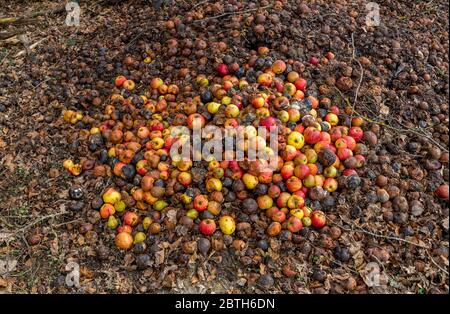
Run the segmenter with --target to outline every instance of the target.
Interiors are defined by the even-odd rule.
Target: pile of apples
[[[275,237],[284,229],[296,234],[304,227],[322,228],[327,223],[325,214],[306,205],[308,199],[321,201],[340,187],[355,188],[361,183],[356,170],[364,166],[367,149],[363,142],[363,118],[350,116],[350,111],[343,112],[327,98],[318,99],[307,92],[309,82],[293,69],[294,60],[276,60],[270,65],[257,60],[267,58],[268,48],[261,48],[258,55],[242,66],[234,62],[218,64],[216,76],[198,75],[194,83],[182,87],[164,82],[161,78],[153,78],[145,92],[138,95],[135,82],[123,76],[116,77],[115,90],[105,107],[102,121],[93,120],[87,135],[92,143],[92,138],[103,139],[104,147],[94,145],[91,150],[99,157],[92,172],[97,176],[106,176],[109,168],[120,184],[106,189],[102,196],[102,202],[93,206],[110,229],[116,230],[115,244],[122,249],[129,249],[135,244],[145,241],[146,237],[174,227],[173,223],[162,223],[163,213],[170,209],[177,211],[177,223],[196,226],[201,235],[210,236],[219,231],[227,235],[235,234],[238,212],[221,213],[225,200],[223,190],[231,191],[232,186],[242,186],[234,190],[236,202],[257,202],[258,212],[265,222],[267,235]],[[183,140],[183,136],[172,136],[170,126],[186,126],[192,130],[194,121],[200,121],[202,126],[210,124],[245,131],[245,150],[255,145],[271,152],[267,139],[257,135],[257,127],[279,127],[277,164],[276,169],[267,168],[264,160],[235,161],[229,155],[225,161],[209,160],[200,163],[203,175],[198,177],[198,167],[191,161],[172,159],[168,151],[175,142]],[[335,56],[330,52],[326,57],[330,62]],[[66,169],[74,166],[68,163]]]

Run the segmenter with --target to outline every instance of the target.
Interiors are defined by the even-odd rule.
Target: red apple
[[[228,75],[229,73],[228,66],[225,64],[222,63],[218,65],[217,70],[218,72],[222,77]]]
[[[265,100],[262,96],[258,96],[254,98],[253,97],[251,104],[252,102],[252,106],[256,109],[263,107],[265,104]]]
[[[302,180],[309,175],[311,171],[309,167],[305,164],[301,164],[297,166],[296,166],[294,170],[294,172],[295,176]]]
[[[357,174],[356,170],[352,169],[345,169],[343,172],[343,176],[357,175]]]
[[[116,87],[122,87],[122,86],[127,79],[125,76],[119,76],[115,79],[115,83]]]
[[[145,175],[148,171],[150,166],[149,165],[148,161],[145,159],[141,159],[143,160],[139,160],[136,164],[136,170],[139,175]]]
[[[303,133],[305,138],[306,143],[310,144],[314,144],[320,141],[321,137],[321,132],[315,128],[313,127],[307,127]]]
[[[290,161],[294,159],[297,155],[298,153],[297,149],[293,146],[289,145],[286,145],[285,150],[284,149],[281,153],[282,158],[286,161]]]
[[[281,189],[276,185],[274,184],[270,186],[267,193],[273,199],[275,199],[279,197],[281,193]]]
[[[297,79],[294,83],[295,87],[299,90],[304,91],[306,90],[307,82],[304,78],[301,78]]]
[[[310,216],[312,226],[316,228],[321,228],[325,226],[326,222],[326,218],[325,214],[322,211],[316,210],[312,212]]]
[[[295,176],[292,176],[288,179],[287,179],[285,183],[287,188],[290,192],[295,192],[301,189],[302,187],[302,180]]]
[[[99,211],[100,215],[103,219],[107,219],[108,218],[115,213],[115,209],[113,205],[106,203],[102,205]]]
[[[184,172],[180,172],[177,178],[178,182],[182,184],[182,185],[186,187],[189,186],[192,181],[192,176],[190,172],[186,172],[182,171]]]
[[[337,150],[337,155],[341,161],[342,161],[352,156],[353,156],[353,152],[350,149],[346,148],[341,148]]]
[[[337,181],[333,178],[326,178],[324,181],[323,188],[327,191],[331,193],[332,192],[336,191],[338,187],[338,185]]]
[[[347,148],[353,151],[355,149],[356,145],[356,141],[353,137],[349,136],[345,135],[347,136],[343,136],[343,138],[346,142],[347,146]]]
[[[201,194],[199,195],[198,195],[194,198],[193,205],[196,210],[200,212],[202,212],[206,210],[208,206],[208,200],[206,196]]]
[[[295,169],[293,165],[291,164],[285,164],[282,168],[280,174],[281,172],[281,175],[285,180],[291,177],[294,173],[294,169]]]
[[[273,205],[273,200],[270,196],[266,195],[261,195],[257,197],[257,201],[259,208],[265,210],[271,208]]]
[[[131,234],[132,232],[132,227],[128,225],[124,225],[117,228],[117,234],[125,232],[126,233],[127,233]]]
[[[319,62],[318,58],[314,56],[311,56],[309,60],[309,63],[312,65],[317,65]]]
[[[356,142],[358,142],[363,138],[364,134],[363,130],[358,126],[354,126],[350,128],[349,132],[349,136],[350,136],[355,139]]]

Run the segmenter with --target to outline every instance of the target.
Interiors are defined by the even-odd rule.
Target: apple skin
[[[268,235],[273,237],[278,235],[281,231],[282,226],[281,225],[279,222],[272,222],[267,229],[267,233]]]
[[[326,218],[325,214],[322,211],[316,210],[312,212],[310,216],[311,220],[311,225],[314,227],[319,229],[325,226],[326,224]]]
[[[265,118],[260,119],[259,125],[264,127],[268,130],[270,130],[271,127],[275,127],[276,125],[276,119],[274,117],[270,116]]]
[[[336,191],[338,187],[338,185],[337,181],[333,178],[328,178],[324,180],[323,188],[327,191],[331,193],[332,192]]]
[[[214,220],[210,219],[203,219],[199,224],[198,229],[199,227],[199,232],[203,234],[204,235],[209,236],[213,234],[215,232],[216,228],[216,224]]]
[[[343,139],[346,141],[347,147],[347,148],[353,151],[355,148],[357,143],[356,142],[355,138],[351,137],[352,136],[345,135],[344,137],[343,135]]]
[[[244,183],[247,189],[253,189],[257,186],[258,182],[258,178],[257,177],[252,175],[248,173],[245,173],[242,177]]]
[[[182,172],[178,175],[177,180],[181,184],[186,187],[189,186],[192,181],[192,175],[188,172]]]
[[[124,232],[131,234],[132,232],[132,227],[128,225],[123,225],[117,228],[117,234]]]
[[[299,232],[302,228],[303,226],[301,221],[302,220],[295,216],[291,216],[287,221],[287,229],[293,233]]]
[[[287,207],[290,209],[293,209],[300,208],[304,207],[305,202],[303,198],[297,195],[293,195],[288,199],[287,203]]]
[[[114,204],[119,201],[120,201],[121,197],[121,194],[113,188],[108,188],[104,194],[103,195],[103,200],[105,203]]]

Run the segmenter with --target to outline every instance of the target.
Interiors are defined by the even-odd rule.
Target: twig
[[[344,230],[351,232],[359,232],[376,237],[381,238],[383,238],[396,241],[401,242],[407,243],[412,245],[426,249],[430,249],[430,247],[421,244],[415,243],[399,237],[391,236],[384,235],[371,232],[364,229],[358,226],[355,227],[358,229],[348,228],[347,228],[333,221],[331,221],[331,223],[343,229]]]
[[[272,7],[274,5],[268,5],[263,7],[245,10],[238,11],[234,12],[228,12],[218,15],[210,17],[202,18],[204,19],[195,20],[192,22],[196,23],[213,19],[215,19],[231,15],[235,15],[247,13],[259,10],[261,9],[262,10],[267,9]]]
[[[60,13],[65,11],[65,5],[54,9],[48,10],[35,12],[30,14],[17,17],[8,17],[0,19],[0,25],[3,24],[10,24],[18,22],[21,22],[25,20],[30,20],[43,15]]]
[[[22,29],[18,29],[16,30],[1,32],[0,33],[0,40],[4,40],[15,36],[19,34],[21,34],[26,31]]]
[[[0,66],[2,66],[3,63],[9,55],[9,50],[5,55],[0,62]]]
[[[69,221],[54,225],[52,227],[56,228],[61,226],[73,223],[84,220],[82,218],[79,218]]]
[[[21,233],[25,231],[31,227],[39,223],[48,219],[56,217],[62,215],[68,214],[70,212],[64,211],[62,212],[61,212],[44,216],[38,219],[37,219],[29,224],[17,230],[15,233]]]
[[[198,6],[202,6],[201,5],[206,3],[210,0],[204,0],[206,1],[202,1],[194,5],[191,9],[192,10],[198,7]]]

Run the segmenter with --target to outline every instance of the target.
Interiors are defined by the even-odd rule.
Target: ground
[[[258,14],[254,2],[236,1],[175,1],[156,11],[148,1],[81,1],[80,26],[66,26],[66,11],[49,11],[60,7],[60,1],[3,1],[0,5],[0,18],[46,12],[25,22],[0,25],[0,31],[21,30],[21,34],[0,42],[0,291],[14,293],[83,293],[180,292],[367,293],[448,293],[448,202],[438,199],[433,192],[440,185],[448,182],[448,1],[380,1],[380,26],[366,26],[367,1],[261,1],[259,12],[267,16],[264,33],[260,36],[253,31],[254,21],[247,19]],[[89,201],[111,182],[88,173],[72,177],[61,165],[64,160],[89,155],[76,141],[77,127],[65,123],[61,117],[63,109],[77,109],[95,116],[101,110],[91,103],[96,96],[105,102],[113,87],[114,77],[127,71],[141,84],[147,84],[153,75],[180,82],[179,68],[208,73],[222,56],[211,42],[223,41],[229,46],[226,52],[239,60],[247,60],[251,50],[264,43],[276,56],[298,60],[306,64],[311,55],[322,56],[332,50],[336,61],[319,69],[306,68],[304,75],[314,84],[310,89],[328,97],[339,106],[351,105],[379,138],[369,155],[361,189],[341,193],[327,214],[334,219],[325,231],[307,233],[299,243],[270,238],[268,251],[257,251],[248,238],[242,251],[229,246],[224,250],[185,255],[182,248],[185,242],[198,240],[199,234],[161,233],[151,247],[149,267],[137,267],[134,252],[121,253],[114,246],[112,232],[106,232],[90,208]],[[167,41],[181,33],[194,42],[199,38],[208,43],[207,48],[173,52],[167,46]],[[73,210],[67,192],[76,183],[87,191],[82,209]],[[72,271],[70,261],[80,265],[80,287],[66,285],[66,275]],[[372,200],[377,185],[384,186],[392,199],[382,204]],[[352,78],[352,86],[344,88],[334,81],[342,75]],[[373,286],[369,280],[379,267],[381,285]],[[179,19],[184,23],[177,32],[165,22]],[[149,66],[141,62],[147,54],[155,60]],[[127,64],[126,56],[139,62]],[[264,257],[254,262],[255,254]]]

